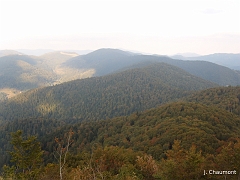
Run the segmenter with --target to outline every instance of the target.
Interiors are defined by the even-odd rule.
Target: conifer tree
[[[32,180],[37,179],[38,175],[39,175],[41,170],[40,168],[42,164],[43,160],[42,158],[43,152],[41,149],[40,143],[37,140],[36,136],[31,136],[26,139],[25,140],[22,136],[23,132],[20,130],[11,134],[12,138],[11,143],[13,146],[13,151],[10,152],[11,158],[11,162],[13,162],[13,166],[9,167],[10,166],[4,166],[5,176],[9,176],[13,179],[25,179]]]

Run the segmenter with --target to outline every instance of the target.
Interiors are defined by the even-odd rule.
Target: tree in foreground
[[[23,132],[19,129],[18,131],[11,134],[12,138],[11,143],[13,146],[13,151],[10,152],[11,158],[11,162],[14,164],[10,167],[11,166],[4,166],[4,174],[6,178],[9,177],[13,179],[23,179],[32,180],[37,179],[41,171],[41,167],[43,162],[42,156],[43,154],[43,150],[42,152],[40,144],[37,140],[36,136],[31,136],[27,138],[23,138],[22,136]]]
[[[73,132],[71,128],[68,133],[64,134],[64,138],[62,139],[60,139],[55,137],[55,141],[57,144],[56,149],[54,155],[54,156],[58,162],[59,166],[59,174],[60,180],[64,179],[63,178],[63,172],[66,164],[67,156],[69,152],[69,149],[70,145],[74,142],[71,139],[74,133]]]

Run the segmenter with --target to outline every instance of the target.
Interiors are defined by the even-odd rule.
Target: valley
[[[59,179],[59,160],[56,155],[64,156],[66,151],[67,157],[63,170],[64,179],[93,179],[93,175],[98,179],[205,179],[204,170],[225,168],[229,170],[236,170],[237,175],[227,175],[227,179],[237,179],[240,173],[240,75],[238,71],[212,62],[195,60],[180,60],[158,55],[144,55],[116,49],[100,49],[84,55],[79,55],[74,52],[57,51],[38,56],[24,55],[15,51],[0,51],[0,140],[0,166],[4,177],[30,177],[31,173],[15,174],[11,171],[11,167],[14,163],[10,162],[11,157],[8,152],[13,152],[13,137],[22,136],[17,139],[23,144],[31,142],[38,144],[42,151],[39,166],[30,172],[36,174],[37,179]],[[222,179],[223,176],[214,175],[206,179]],[[33,142],[32,136],[37,137]],[[26,158],[25,162],[31,164]],[[65,150],[60,153],[59,149]]]
[[[0,74],[1,88],[12,88],[21,91],[29,90],[35,88],[58,84],[77,79],[82,79],[90,77],[101,76],[116,72],[131,66],[133,67],[140,63],[163,62],[180,68],[193,75],[218,84],[221,86],[231,85],[235,86],[240,84],[240,72],[229,68],[205,61],[181,60],[172,59],[166,56],[152,55],[144,55],[137,53],[133,53],[116,49],[100,49],[84,55],[79,55],[74,52],[65,52],[61,51],[49,52],[40,56],[26,55],[16,51],[6,50],[0,52],[0,68],[1,72]],[[224,53],[223,56],[222,61],[226,59],[226,55]],[[233,56],[236,60],[237,55]],[[221,58],[221,54],[217,56]]]

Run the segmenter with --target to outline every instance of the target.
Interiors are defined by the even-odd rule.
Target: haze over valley
[[[147,156],[158,161],[153,165],[156,169],[148,172],[142,171],[138,163],[130,162],[134,168],[131,173],[136,172],[139,179],[163,177],[168,178],[172,176],[168,171],[168,166],[163,164],[177,159],[165,158],[166,154],[171,152],[177,145],[177,140],[181,141],[181,146],[187,154],[193,144],[197,144],[197,151],[203,151],[201,158],[205,160],[200,162],[195,166],[197,169],[192,177],[202,177],[201,167],[206,168],[210,162],[207,154],[211,154],[214,158],[211,167],[218,167],[220,159],[224,152],[218,149],[225,148],[230,143],[236,144],[230,150],[234,152],[235,162],[231,167],[238,168],[234,165],[240,162],[238,158],[240,130],[240,71],[208,61],[192,59],[182,60],[160,55],[146,55],[117,49],[103,48],[80,56],[75,52],[54,51],[39,56],[27,55],[13,50],[1,51],[0,64],[1,72],[0,76],[1,86],[0,100],[1,150],[0,166],[8,164],[10,156],[7,152],[11,149],[10,138],[10,132],[21,132],[17,130],[22,130],[23,135],[37,135],[42,145],[38,147],[44,150],[42,163],[53,163],[51,167],[41,164],[43,175],[37,174],[39,179],[44,178],[50,175],[58,179],[58,175],[47,171],[52,168],[56,169],[58,164],[54,157],[55,150],[51,148],[55,146],[54,137],[60,137],[70,129],[74,133],[72,137],[74,142],[70,149],[71,158],[68,158],[65,177],[70,179],[78,177],[71,172],[76,170],[82,172],[86,165],[81,165],[81,169],[76,169],[75,164],[82,164],[76,161],[81,153],[89,153],[91,148],[96,144],[104,149],[103,153],[107,151],[120,153],[122,150],[131,151],[134,158],[138,158],[137,153],[146,153],[142,157]],[[206,56],[213,59],[217,57],[220,62],[228,57],[229,62],[236,60],[237,54],[217,54]],[[119,166],[116,172],[102,168],[100,173],[109,172],[109,178],[116,178],[121,171]],[[225,165],[227,156],[221,162],[221,166]],[[92,172],[88,173],[79,177],[91,176]],[[184,173],[178,177],[190,177]],[[84,157],[81,161],[88,162],[88,158]],[[190,167],[183,167],[183,173]],[[181,163],[188,161],[186,156]],[[97,154],[101,148],[92,152]],[[127,158],[125,152],[122,157]],[[104,166],[109,166],[106,161]],[[5,173],[10,171],[4,169]],[[104,154],[99,155],[103,158]],[[119,162],[123,163],[120,158]]]
[[[42,0],[0,0],[0,179],[69,180],[83,179],[92,180],[173,180],[192,179],[205,180],[240,179],[240,29],[240,0],[234,0],[190,0],[163,0],[159,1],[151,0],[121,0],[67,0]]]
[[[89,77],[100,76],[115,72],[131,66],[133,67],[139,63],[162,62],[179,67],[191,74],[218,84],[223,86],[230,85],[240,85],[239,71],[235,70],[239,65],[239,54],[217,54],[209,55],[213,61],[218,58],[218,62],[225,62],[226,65],[229,61],[228,67],[226,67],[206,61],[201,61],[201,56],[197,62],[198,57],[190,58],[188,56],[188,60],[179,60],[170,58],[170,57],[158,55],[145,55],[128,51],[124,51],[116,49],[100,49],[84,55],[79,55],[75,52],[69,52],[57,51],[49,52],[40,56],[26,55],[17,51],[11,50],[4,50],[0,51],[1,76],[0,74],[1,82],[1,97],[12,97],[20,92],[35,88],[58,84],[77,79],[83,79]],[[235,69],[230,69],[233,65]]]

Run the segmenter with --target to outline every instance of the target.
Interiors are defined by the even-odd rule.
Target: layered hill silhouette
[[[66,67],[62,66],[63,63],[74,57],[79,56],[78,54],[74,52],[69,52],[58,51],[54,52],[51,52],[38,57],[43,61],[43,65],[44,64],[54,72],[57,77],[56,82],[55,80],[54,84],[58,84],[69,81],[73,80],[86,78],[88,77],[92,77],[95,72],[95,70],[91,67],[83,69],[84,68]]]
[[[210,62],[214,63],[231,68],[231,69],[240,70],[240,54],[224,53],[214,53],[216,54],[212,54],[201,56],[187,57],[181,56],[183,55],[177,55],[171,57],[174,59],[191,60],[201,60]]]
[[[94,72],[93,70],[79,71],[81,70],[70,68],[61,68],[60,64],[77,55],[76,53],[68,52],[53,52],[40,56],[31,56],[25,55],[16,51],[6,50],[0,52],[0,101],[11,97],[23,91],[40,87],[53,85],[72,80],[84,78],[91,77]]]
[[[194,75],[202,78],[206,80],[211,81],[218,84],[222,86],[231,85],[235,86],[236,85],[240,85],[240,74],[236,71],[226,67],[209,62],[205,61],[198,61],[180,60],[172,59],[166,56],[152,55],[141,55],[128,52],[116,49],[100,49],[90,53],[86,55],[83,55],[72,58],[62,64],[62,67],[68,67],[80,69],[85,69],[94,68],[95,72],[94,76],[99,76],[107,74],[133,65],[137,63],[148,62],[163,62],[181,68],[186,71]]]
[[[25,55],[10,55],[6,56],[0,57],[0,72],[1,70],[0,77],[0,88],[11,88],[15,89],[22,90],[22,91],[38,87],[40,86],[49,85],[53,82],[55,78],[55,74],[48,69],[42,66],[42,64],[40,60],[35,57],[33,57]]]
[[[223,145],[229,142],[235,142],[240,136],[240,87],[218,87],[218,84],[197,77],[175,66],[160,62],[156,63],[154,59],[159,57],[152,56],[151,62],[145,60],[145,55],[141,64],[132,64],[131,68],[120,72],[98,77],[87,78],[68,82],[57,85],[31,90],[0,103],[0,118],[1,122],[0,133],[0,167],[9,162],[8,152],[10,149],[10,133],[22,129],[26,136],[37,135],[44,151],[45,163],[54,162],[53,153],[55,145],[54,139],[61,136],[72,128],[74,134],[70,152],[73,156],[80,152],[91,152],[95,146],[104,147],[117,146],[126,149],[131,149],[135,152],[144,152],[158,160],[166,157],[166,151],[171,150],[174,140],[180,140],[183,147],[187,150],[193,143],[203,155],[211,154],[212,159],[220,151]],[[33,66],[38,65],[38,61],[28,59],[24,61]],[[80,162],[72,161],[68,164],[73,166]],[[125,55],[131,57],[136,56],[130,53]]]
[[[184,96],[193,91],[205,89],[218,86],[218,85],[192,75],[179,68],[163,63],[152,63],[153,64],[144,67],[132,69],[117,73],[100,77],[96,77],[73,81],[54,86],[36,89],[21,94],[8,100],[0,105],[0,113],[1,119],[6,120],[20,119],[30,117],[40,117],[64,119],[69,118],[81,120],[98,119],[103,119],[130,114],[136,111],[140,111],[151,108],[164,103],[175,100]]]
[[[74,145],[73,149],[90,150],[93,144],[99,144],[103,146],[117,146],[127,148],[131,148],[136,151],[144,151],[149,154],[160,160],[164,156],[164,152],[169,149],[174,140],[180,140],[182,145],[186,148],[189,148],[192,144],[196,144],[197,148],[205,153],[209,153],[214,154],[224,141],[240,137],[240,117],[222,109],[197,103],[180,102],[176,102],[157,107],[140,113],[135,113],[129,116],[119,117],[107,120],[94,122],[84,122],[71,126],[66,126],[62,129],[51,134],[46,138],[45,147],[47,148],[47,142],[48,142],[55,137],[61,137],[61,133],[68,131],[71,127],[74,132],[77,132],[74,137]]]
[[[198,61],[180,60],[172,59],[166,56],[152,55],[145,55],[114,49],[100,49],[85,55],[79,55],[74,52],[64,52],[62,51],[52,52],[39,56],[28,56],[16,51],[8,50],[0,51],[0,68],[1,72],[0,77],[0,100],[9,98],[23,91],[35,88],[58,84],[72,80],[105,75],[112,73],[118,72],[122,70],[139,66],[139,63],[163,62],[180,68],[188,72],[193,75],[218,84],[221,86],[233,85],[231,86],[240,85],[240,72],[206,61]],[[217,57],[209,55],[205,60],[213,61]],[[228,59],[227,54],[224,60]],[[218,56],[222,57],[222,53]]]
[[[134,113],[128,116],[116,117],[108,120],[92,121],[85,121],[72,125],[68,125],[59,120],[43,119],[43,118],[16,120],[7,123],[1,127],[1,147],[7,147],[9,137],[7,132],[22,129],[27,134],[33,134],[38,136],[47,155],[46,159],[51,160],[54,144],[55,137],[62,137],[64,133],[72,129],[74,133],[73,137],[74,143],[71,147],[71,153],[75,153],[85,151],[90,151],[95,146],[105,147],[114,146],[122,147],[126,149],[130,148],[136,152],[144,152],[154,157],[155,159],[160,160],[165,156],[164,153],[171,148],[174,140],[179,140],[184,148],[188,149],[192,144],[196,145],[198,151],[202,151],[203,154],[216,154],[219,147],[228,141],[236,139],[240,137],[240,117],[225,110],[210,105],[208,106],[198,103],[180,102],[173,102],[141,112]]]

